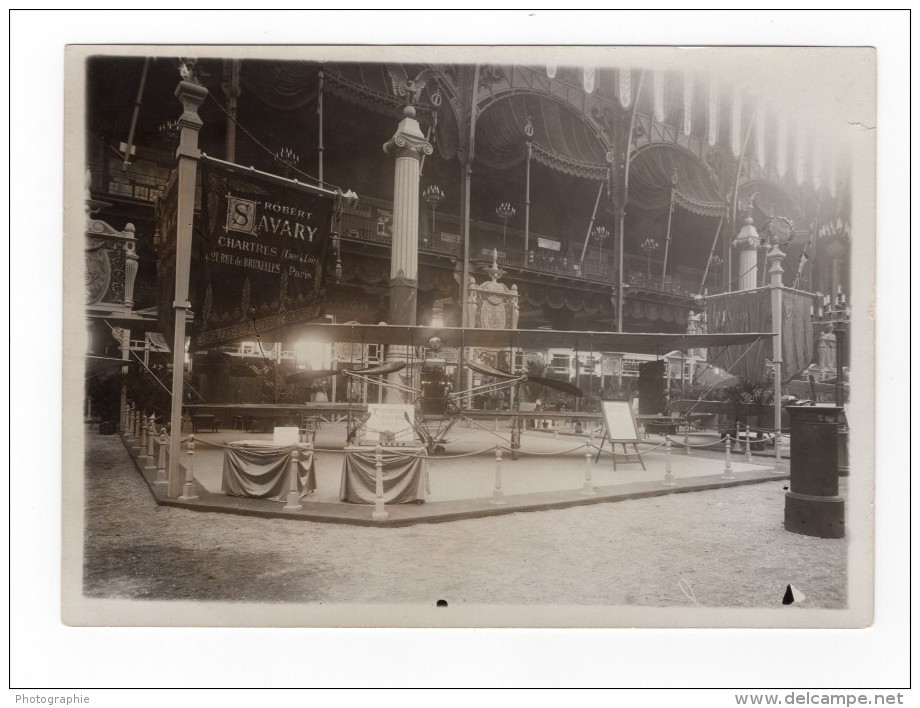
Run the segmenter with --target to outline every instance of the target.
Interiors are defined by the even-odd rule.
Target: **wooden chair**
[[[318,418],[313,416],[301,416],[299,427],[299,433],[301,442],[305,443],[309,442],[314,444],[316,435],[320,428],[320,424]]]

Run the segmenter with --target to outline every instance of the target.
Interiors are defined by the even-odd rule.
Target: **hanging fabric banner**
[[[709,89],[708,106],[708,142],[710,146],[715,146],[718,138],[719,122],[719,92],[717,82],[713,79],[710,83]]]
[[[773,331],[771,296],[771,288],[759,288],[751,291],[738,292],[710,297],[706,306],[706,318],[709,334],[747,331]],[[782,310],[783,384],[796,377],[809,365],[813,353],[811,309],[814,301],[810,294],[792,291],[784,288]],[[750,345],[735,345],[710,351],[719,365],[725,367],[730,373],[749,380],[766,380],[769,364],[772,359],[772,340],[763,339]]]
[[[314,319],[321,314],[321,294],[334,202],[333,195],[310,191],[269,175],[249,173],[202,159],[202,191],[201,224],[195,231],[192,278],[193,308],[195,315],[193,349],[207,348],[273,329]]]
[[[742,102],[742,94],[740,88],[735,88],[733,95],[731,117],[731,144],[732,152],[735,157],[740,157],[742,149],[741,126]]]
[[[796,129],[795,142],[795,178],[797,183],[801,184],[805,181],[807,160],[805,140],[805,132],[802,125],[798,125]]]
[[[816,190],[820,189],[823,175],[822,172],[822,152],[821,147],[818,141],[815,139],[812,147],[813,155],[811,162],[811,168],[813,185]]]
[[[583,85],[585,92],[589,94],[593,93],[595,86],[595,67],[585,67],[583,71]]]
[[[777,171],[780,176],[785,176],[787,168],[787,157],[788,153],[787,142],[787,136],[788,132],[787,123],[787,119],[784,113],[780,113],[778,116],[776,142],[776,165]]]
[[[653,71],[653,107],[654,117],[657,122],[663,123],[665,119],[664,96],[664,71]]]
[[[618,93],[619,101],[623,108],[629,108],[632,102],[631,89],[631,72],[629,67],[623,66],[618,70]]]
[[[683,78],[683,131],[685,135],[690,135],[692,127],[693,91],[693,75],[689,72],[685,72]]]
[[[755,137],[756,154],[758,163],[762,166],[766,166],[765,157],[765,105],[762,100],[757,106],[756,111],[755,128],[756,132]]]

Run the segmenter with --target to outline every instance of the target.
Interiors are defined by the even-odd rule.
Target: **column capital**
[[[175,95],[179,100],[183,108],[183,112],[179,119],[179,126],[184,128],[183,123],[188,123],[190,127],[195,127],[199,128],[204,124],[198,114],[198,109],[208,95],[208,90],[204,87],[198,84],[187,81],[180,81],[175,90]]]
[[[423,155],[432,155],[433,147],[425,138],[415,117],[416,113],[412,106],[407,106],[403,112],[404,117],[397,127],[397,131],[383,147],[383,151],[387,154],[393,154],[397,157],[413,157],[418,160]]]
[[[190,157],[197,160],[200,156],[198,148],[198,133],[203,125],[203,121],[198,114],[198,109],[208,94],[208,90],[204,87],[189,81],[180,81],[175,91],[175,95],[182,104],[183,112],[178,119],[178,125],[180,130],[179,143],[176,150],[176,157]]]

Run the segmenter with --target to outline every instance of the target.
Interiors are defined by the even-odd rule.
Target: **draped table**
[[[285,501],[290,487],[290,471],[291,457],[296,446],[276,444],[272,441],[252,440],[241,440],[226,443],[221,490],[226,495]],[[300,498],[312,493],[316,487],[313,445],[309,443],[297,443],[296,448],[299,454],[297,486]]]
[[[383,501],[388,504],[423,502],[430,491],[427,453],[425,447],[382,447]],[[353,503],[374,504],[376,497],[376,456],[375,447],[363,446],[347,446],[345,450],[340,491],[340,500]]]

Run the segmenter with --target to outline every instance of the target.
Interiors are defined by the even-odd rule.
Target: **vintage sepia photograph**
[[[873,623],[873,309],[875,53],[871,48],[71,46],[67,51],[67,229],[64,241],[67,399],[65,431],[84,451],[64,468],[65,553],[63,620],[72,625],[722,627],[864,627]]]
[[[580,705],[681,705],[907,704],[910,685],[910,481],[909,14],[902,11],[636,10],[14,10],[10,12],[9,140],[9,704],[269,706],[326,697],[425,706],[431,703],[492,702],[495,688],[579,690]],[[557,696],[518,690],[528,705]]]

